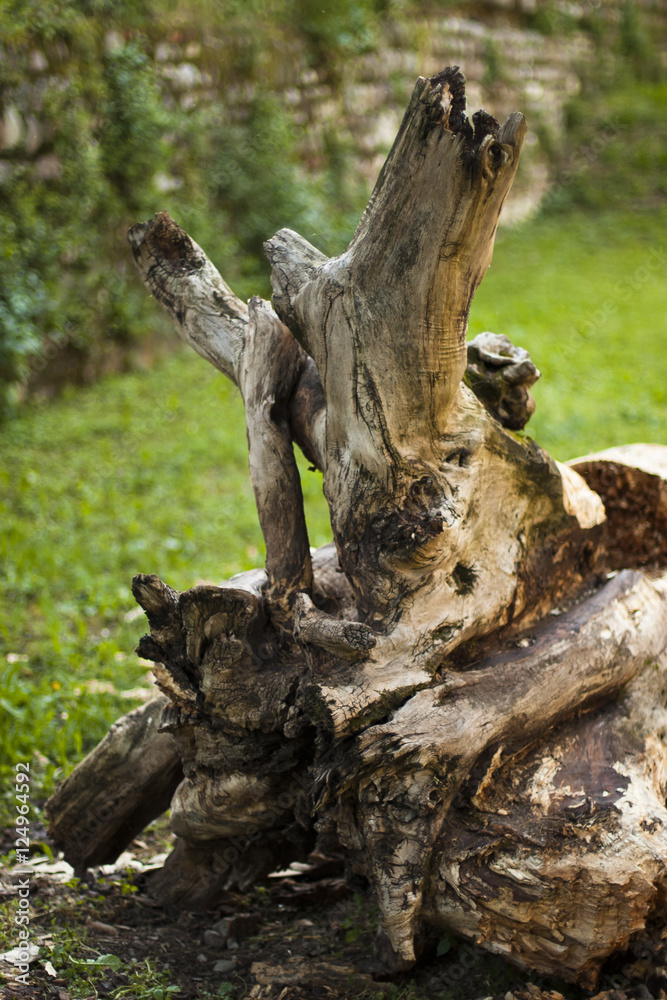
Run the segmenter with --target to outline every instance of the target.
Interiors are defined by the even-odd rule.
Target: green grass
[[[526,348],[543,375],[534,390],[538,408],[526,431],[562,461],[592,451],[634,441],[667,443],[667,291],[663,277],[667,269],[667,210],[664,206],[646,214],[581,212],[544,216],[517,229],[501,232],[496,245],[493,263],[472,305],[469,337],[486,330],[507,334],[515,344]]]
[[[236,572],[263,564],[263,550],[248,473],[243,409],[235,387],[191,352],[173,357],[151,372],[109,378],[87,390],[70,392],[56,403],[30,409],[2,431],[0,485],[2,602],[0,608],[0,761],[32,760],[49,784],[53,769],[75,761],[104,735],[111,721],[137,703],[120,694],[145,682],[146,668],[132,651],[143,630],[143,619],[125,621],[136,607],[129,588],[134,573],[155,571],[180,590],[201,580],[220,581]],[[308,501],[319,500],[311,520],[311,543],[328,542],[331,533],[321,491],[321,475],[303,472]]]
[[[143,630],[143,618],[132,618],[131,577],[138,572],[155,572],[180,590],[202,580],[219,581],[238,571],[262,564],[263,550],[247,469],[247,450],[242,407],[235,388],[195,355],[186,351],[149,372],[107,378],[89,389],[71,391],[55,403],[31,406],[3,430],[0,451],[0,505],[3,529],[0,544],[0,760],[6,768],[18,760],[30,760],[45,791],[50,787],[55,769],[70,767],[104,735],[111,721],[137,703],[122,694],[146,683],[146,667],[132,651]],[[493,263],[472,307],[470,335],[489,328],[528,348],[544,376],[534,391],[539,405],[528,431],[558,458],[565,459],[596,449],[637,440],[667,442],[667,340],[664,329],[667,298],[664,283],[666,209],[643,215],[552,214],[500,235]],[[309,473],[302,462],[312,545],[324,544],[331,536],[319,474]]]

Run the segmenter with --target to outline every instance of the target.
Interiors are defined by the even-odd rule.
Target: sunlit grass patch
[[[562,461],[587,452],[634,441],[667,443],[667,290],[663,276],[667,270],[666,207],[649,215],[574,213],[561,217],[549,215],[499,235],[491,267],[473,302],[469,336],[487,329],[508,335],[513,342],[528,349],[542,376],[534,390],[538,408],[526,431]]]
[[[0,608],[0,758],[4,764],[31,759],[48,788],[54,771],[76,761],[103,737],[110,723],[138,702],[123,695],[146,684],[146,666],[132,652],[145,627],[129,589],[136,572],[157,572],[173,586],[183,590],[202,580],[218,582],[241,570],[262,565],[264,554],[247,467],[247,448],[242,404],[235,387],[189,351],[172,358],[151,372],[111,377],[86,390],[71,390],[56,403],[31,407],[2,431],[0,568],[3,597]],[[327,511],[321,493],[321,475],[309,471],[303,461],[305,491],[311,515],[311,543],[318,545],[330,539]]]

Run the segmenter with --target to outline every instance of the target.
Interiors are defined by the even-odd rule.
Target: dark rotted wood
[[[312,755],[306,738],[286,739],[283,733],[299,678],[307,665],[304,653],[266,618],[261,595],[266,592],[266,574],[254,571],[237,577],[234,586],[198,586],[173,598],[174,592],[156,577],[136,577],[134,592],[148,612],[152,635],[143,639],[139,648],[156,663],[154,670],[158,685],[171,697],[170,709],[162,715],[162,729],[171,732],[182,760],[183,778],[171,798],[171,824],[178,842],[164,869],[150,877],[150,891],[160,902],[171,902],[190,909],[206,909],[231,887],[243,888],[293,859],[305,859],[314,844],[313,825],[306,806],[308,787],[304,774]],[[326,569],[321,581],[326,587]]]
[[[89,867],[113,862],[144,827],[168,808],[173,795],[183,776],[181,759],[175,742],[171,736],[158,730],[163,709],[169,702],[167,697],[161,696],[138,708],[115,723],[105,738],[85,760],[85,767],[76,768],[50,798],[45,807],[50,823],[50,834],[56,846],[64,852],[66,859],[79,874]]]
[[[463,380],[491,414],[505,427],[512,430],[521,430],[535,411],[535,401],[530,393],[530,387],[540,378],[540,373],[530,359],[527,351],[512,344],[506,336],[485,332],[474,338],[467,346],[467,365]]]
[[[164,904],[176,905],[190,911],[201,911],[212,908],[223,899],[226,892],[233,889],[244,891],[273,871],[281,869],[293,861],[305,861],[315,842],[314,832],[293,823],[280,830],[258,831],[249,826],[249,832],[209,841],[188,842],[185,838],[178,838],[175,847],[163,867],[149,875],[147,886],[149,892],[155,900]]]
[[[663,691],[667,675],[667,659],[663,654],[648,678],[632,682],[626,698],[561,726],[536,746],[516,754],[504,747],[479,769],[456,800],[439,835],[427,920],[443,928],[454,928],[476,941],[481,935],[495,954],[545,975],[557,974],[592,990],[602,964],[613,951],[624,951],[656,922],[663,926],[667,913],[663,887],[667,829],[664,773],[655,781],[656,750],[651,722],[637,703],[651,695],[659,705],[663,722],[667,720]]]
[[[572,461],[571,465],[601,497],[604,503],[607,517],[606,530],[606,551],[610,569],[635,566],[667,565],[667,465],[663,446],[646,444],[617,447]]]

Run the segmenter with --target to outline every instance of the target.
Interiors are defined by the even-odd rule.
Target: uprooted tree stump
[[[482,110],[467,121],[462,74],[450,68],[430,79],[419,78],[396,140],[351,243],[342,255],[330,260],[296,233],[284,229],[265,244],[272,267],[273,303],[237,300],[198,245],[165,213],[129,232],[140,276],[194,349],[237,384],[245,402],[251,478],[266,546],[266,568],[178,594],[155,576],[137,575],[133,590],[151,625],[138,650],[152,662],[161,697],[119,721],[49,802],[52,835],[76,869],[113,860],[143,825],[170,805],[176,848],[150,884],[156,899],[193,909],[213,906],[228,888],[243,887],[319,847],[343,849],[350,869],[372,883],[382,915],[384,957],[398,969],[414,962],[427,926],[453,929],[522,966],[592,985],[604,959],[638,935],[653,943],[652,926],[667,915],[667,697],[667,484],[667,450],[654,446],[618,449],[563,467],[520,431],[535,408],[529,389],[539,374],[526,353],[501,336],[485,333],[465,347],[469,304],[490,262],[498,218],[516,171],[525,129],[523,116],[513,113],[502,126]],[[335,544],[310,552],[293,442],[323,474]]]

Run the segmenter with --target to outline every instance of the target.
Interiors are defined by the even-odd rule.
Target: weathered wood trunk
[[[138,650],[155,663],[156,683],[167,697],[158,730],[146,730],[147,761],[170,760],[157,793],[137,811],[128,762],[126,798],[115,794],[107,845],[94,833],[67,834],[79,811],[96,809],[104,793],[94,785],[109,767],[101,748],[81,764],[49,803],[53,834],[77,868],[109,858],[170,795],[176,849],[151,884],[156,898],[193,908],[210,906],[231,886],[245,887],[287,861],[305,857],[316,843],[343,845],[351,867],[370,881],[377,895],[393,965],[414,962],[424,924],[450,927],[521,965],[591,984],[603,959],[641,930],[665,904],[667,604],[661,568],[667,560],[667,499],[663,451],[589,457],[574,468],[558,464],[520,433],[535,406],[528,390],[539,374],[525,352],[500,335],[483,334],[466,347],[467,316],[472,297],[490,262],[497,221],[516,170],[526,125],[517,113],[501,126],[484,111],[466,119],[464,81],[456,68],[417,82],[405,118],[352,242],[343,255],[330,260],[296,234],[284,229],[266,244],[274,290],[273,303],[238,301],[202,251],[165,213],[131,230],[130,240],[140,274],[192,347],[237,384],[245,402],[251,478],[267,552],[266,571],[241,574],[220,587],[200,586],[179,594],[154,576],[136,576],[133,590],[151,625]],[[323,474],[335,543],[311,554],[293,442]]]

